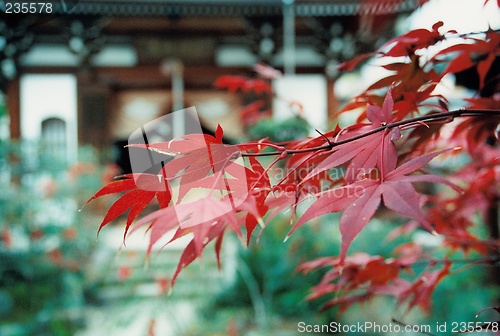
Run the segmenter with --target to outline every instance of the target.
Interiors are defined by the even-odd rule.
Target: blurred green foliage
[[[0,195],[0,335],[72,335],[83,322],[84,294],[84,268],[93,247],[95,228],[87,227],[78,214],[78,209],[83,203],[102,183],[96,167],[90,164],[76,163],[68,167],[65,162],[43,159],[43,151],[38,143],[4,141],[0,142],[1,187],[3,191]],[[94,156],[91,148],[82,148],[79,156],[91,163]]]
[[[306,120],[300,117],[293,117],[280,121],[268,118],[262,119],[254,125],[248,128],[248,134],[249,138],[258,140],[266,138],[273,142],[280,142],[292,140],[301,139],[308,135],[310,128]]]
[[[311,324],[327,324],[333,321],[342,323],[373,322],[386,325],[392,322],[391,317],[406,323],[433,325],[461,321],[482,321],[487,319],[475,319],[475,314],[480,310],[494,304],[493,299],[499,293],[499,289],[487,282],[487,272],[483,268],[467,264],[456,266],[454,274],[438,285],[433,297],[433,309],[431,315],[426,315],[417,309],[407,312],[405,305],[398,306],[393,299],[384,297],[378,298],[368,303],[354,306],[341,316],[337,316],[337,309],[320,311],[325,300],[306,301],[306,297],[310,292],[311,287],[317,284],[324,273],[318,272],[306,275],[296,272],[296,267],[303,262],[323,256],[338,255],[340,240],[338,229],[338,214],[329,214],[302,227],[283,244],[283,240],[290,228],[288,218],[278,218],[266,226],[262,233],[255,233],[255,239],[260,234],[259,240],[256,244],[254,239],[248,249],[238,248],[238,270],[243,266],[247,271],[238,271],[233,285],[223,290],[206,309],[206,323],[213,327],[220,324],[219,330],[229,323],[234,323],[242,328],[253,328],[265,332],[271,330],[280,324],[283,329],[283,320],[296,332],[285,335],[297,335],[297,322],[302,321]],[[374,255],[389,257],[391,252],[397,246],[415,238],[411,234],[403,235],[391,240],[386,239],[387,235],[402,223],[396,219],[383,218],[375,220],[361,233],[352,246],[351,252],[360,251]],[[264,323],[258,321],[259,315],[256,311],[256,301],[262,301],[266,317]],[[465,256],[459,252],[450,257],[457,259],[480,257],[476,255]],[[409,281],[427,266],[423,265],[414,269],[414,275],[408,274]],[[258,292],[251,290],[248,280],[250,276],[257,285]],[[436,258],[443,258],[442,254],[435,254]],[[375,333],[366,335],[383,335]]]

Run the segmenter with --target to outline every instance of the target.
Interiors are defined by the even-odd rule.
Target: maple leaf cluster
[[[413,265],[424,257],[423,252],[419,245],[410,244],[399,247],[396,251],[398,258],[385,259],[380,256],[372,256],[365,253],[359,252],[347,257],[342,264],[339,257],[325,257],[300,265],[299,270],[306,273],[319,268],[326,267],[331,268],[323,277],[319,284],[314,287],[309,299],[316,299],[324,295],[328,295],[333,292],[337,293],[336,297],[325,304],[324,309],[339,305],[339,311],[343,312],[353,304],[367,301],[378,295],[389,295],[397,298],[399,303],[408,302],[410,308],[418,305],[425,310],[429,310],[431,305],[430,295],[442,278],[449,274],[451,269],[451,262],[446,261],[441,268],[426,272],[425,277],[419,277],[413,283],[405,279],[400,273],[411,274]]]
[[[269,110],[267,100],[273,94],[272,87],[267,77],[253,79],[242,76],[225,75],[218,78],[214,83],[214,88],[223,89],[230,93],[234,93],[238,92],[252,94],[259,98],[243,107],[239,112],[239,117],[243,126],[246,127],[254,125],[260,120],[271,117],[271,111]],[[259,70],[261,68],[268,69],[262,65],[257,65]],[[259,73],[263,73],[261,69]]]
[[[434,259],[415,242],[399,246],[390,258],[349,251],[352,242],[382,207],[408,221],[392,234],[423,230],[441,238],[441,247],[449,257],[454,251],[475,252],[497,262],[500,243],[496,236],[485,239],[474,234],[472,229],[479,224],[487,225],[489,214],[500,198],[500,148],[498,142],[500,119],[499,95],[479,96],[486,87],[498,86],[498,75],[492,65],[500,54],[499,33],[491,30],[482,33],[460,34],[453,31],[441,32],[442,22],[437,22],[431,30],[417,29],[389,41],[374,53],[363,55],[338,67],[342,71],[350,71],[366,60],[377,58],[390,73],[350,101],[338,114],[362,109],[356,123],[344,128],[336,127],[325,134],[284,144],[273,144],[267,140],[231,145],[222,144],[222,128],[218,128],[215,136],[195,134],[168,142],[148,145],[147,149],[162,153],[171,158],[157,174],[126,175],[100,189],[92,199],[111,194],[120,195],[104,217],[98,230],[128,211],[124,237],[146,224],[151,234],[148,252],[167,232],[176,231],[167,244],[188,235],[191,239],[180,259],[171,284],[185,267],[201,256],[205,247],[213,241],[218,261],[224,234],[231,230],[247,245],[258,226],[272,225],[271,220],[279,214],[288,213],[292,224],[288,236],[300,233],[300,227],[325,214],[341,212],[339,226],[342,242],[338,256],[320,258],[301,265],[299,271],[311,272],[324,267],[329,269],[319,284],[312,288],[311,299],[334,295],[325,308],[339,305],[342,311],[355,303],[366,301],[377,295],[389,295],[412,308],[417,306],[429,311],[433,289],[451,272],[454,261],[447,257],[441,260]],[[435,92],[445,75],[453,74],[475,67],[479,78],[477,94],[464,100],[464,109],[451,111],[446,97]],[[265,80],[225,76],[216,81],[216,87],[236,91],[272,92]],[[435,173],[424,172],[427,163],[439,156],[468,162],[457,167],[435,169]],[[405,279],[415,265],[424,262],[429,266],[411,281]],[[135,221],[154,199],[160,209]],[[430,50],[450,39],[459,42],[431,54]],[[186,196],[199,188],[205,191],[204,196],[192,199]],[[271,173],[278,165],[286,172],[278,179]],[[304,212],[297,209],[300,204],[311,204]],[[275,157],[270,163],[264,165],[263,157]],[[253,108],[260,109],[264,104],[258,101]],[[436,71],[438,64],[445,70]]]

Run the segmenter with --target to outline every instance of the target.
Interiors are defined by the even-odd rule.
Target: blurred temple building
[[[229,137],[236,138],[242,131],[237,111],[252,98],[216,90],[213,86],[214,80],[223,75],[257,76],[251,67],[258,63],[268,64],[286,75],[274,80],[273,87],[284,95],[297,96],[309,101],[311,111],[305,113],[313,125],[325,126],[328,115],[338,106],[333,90],[336,65],[361,53],[372,51],[392,37],[399,18],[406,18],[418,5],[418,0],[154,0],[82,0],[78,1],[52,1],[51,13],[32,14],[0,12],[0,89],[6,94],[11,138],[45,139],[55,151],[67,154],[70,160],[79,143],[91,144],[101,149],[126,138],[139,126],[167,112],[194,105],[210,129],[221,123]],[[306,108],[309,102],[301,102]]]

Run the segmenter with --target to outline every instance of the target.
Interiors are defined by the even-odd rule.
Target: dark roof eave
[[[180,17],[211,16],[229,17],[246,16],[280,16],[282,11],[282,1],[251,1],[247,0],[231,1],[162,1],[158,0],[154,1],[144,0],[140,1],[114,0],[86,0],[79,2],[77,6],[71,10],[68,14],[83,15],[126,16],[169,16]],[[383,15],[410,12],[418,6],[418,0],[388,0],[360,1],[348,0],[334,1],[295,1],[295,12],[298,17],[345,16],[352,16],[363,14]],[[59,6],[55,5],[55,11],[63,11]]]

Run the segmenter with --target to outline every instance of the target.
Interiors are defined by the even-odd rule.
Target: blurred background
[[[419,27],[428,28],[441,19],[447,28],[463,32],[485,30],[492,24],[499,25],[498,12],[483,9],[484,0],[468,0],[458,7],[454,1],[380,0],[232,0],[140,0],[85,0],[77,1],[52,1],[51,14],[5,14],[7,1],[0,1],[0,210],[0,335],[297,335],[297,322],[322,323],[339,320],[335,312],[318,313],[322,302],[307,302],[304,298],[321,275],[303,276],[294,272],[299,263],[318,256],[338,253],[339,235],[328,223],[338,220],[333,215],[315,222],[283,244],[289,223],[279,218],[263,232],[259,242],[243,250],[237,241],[225,240],[223,270],[218,272],[214,256],[207,252],[202,265],[195,263],[183,271],[172,294],[168,285],[183,247],[183,242],[154,253],[149,266],[145,267],[146,237],[138,232],[122,247],[124,221],[106,227],[96,239],[97,228],[113,199],[100,199],[82,208],[88,198],[113,177],[131,169],[124,146],[130,134],[140,126],[171,111],[195,105],[205,130],[210,134],[221,123],[227,142],[239,142],[267,137],[278,142],[308,136],[316,128],[324,131],[339,122],[332,117],[342,105],[385,74],[369,64],[357,71],[341,75],[335,66],[360,54],[373,51],[393,37]],[[469,320],[478,310],[489,305],[487,292],[471,287],[470,282],[482,282],[482,273],[466,272],[436,292],[437,314],[428,321]],[[383,300],[349,311],[341,322],[372,321],[387,323],[393,304]],[[392,227],[373,224],[355,243],[369,253],[388,254],[393,245],[373,246],[367,237],[384,236]],[[470,95],[465,73],[462,79],[450,78],[447,97]],[[470,297],[470,306],[455,308],[447,293],[461,287]],[[416,311],[409,320],[423,318]]]

